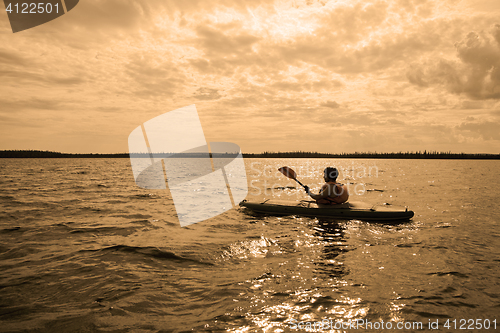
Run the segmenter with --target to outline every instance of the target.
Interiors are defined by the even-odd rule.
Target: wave
[[[128,203],[128,201],[122,200],[112,199],[110,199],[103,202],[106,204],[124,204]]]
[[[445,276],[454,276],[464,278],[468,278],[469,276],[465,274],[455,271],[450,271],[448,272],[436,272],[428,273],[427,275]]]
[[[17,231],[20,231],[21,229],[21,227],[17,226],[15,227],[0,229],[0,233],[9,233]],[[26,230],[22,230],[21,232],[25,231]]]
[[[293,186],[281,186],[277,187],[267,187],[268,190],[282,190],[293,189],[297,189],[297,187]]]
[[[131,195],[130,198],[149,199],[157,197],[157,195],[152,193],[147,193],[145,194],[139,194]]]
[[[415,311],[409,308],[403,308],[402,311],[404,313],[412,313],[424,318],[439,319],[445,319],[452,318],[452,317],[446,314],[440,313],[436,313],[425,311]]]
[[[137,214],[115,214],[110,216],[113,217],[119,217],[129,219],[138,219],[141,221],[147,221],[147,219],[154,217],[151,215],[138,214],[140,213]]]
[[[395,245],[395,247],[403,248],[420,247],[421,247],[422,242],[419,242],[415,243],[404,243]]]
[[[55,227],[62,228],[66,232],[70,234],[83,234],[87,233],[94,234],[102,234],[119,235],[124,236],[129,235],[147,226],[148,227],[154,228],[156,227],[147,220],[138,220],[136,221],[132,221],[129,223],[136,223],[140,225],[136,226],[130,226],[126,227],[118,226],[107,226],[85,227],[76,227],[68,225],[66,222],[53,225]]]
[[[93,227],[87,228],[74,228],[68,227],[72,230],[70,232],[71,234],[80,233],[105,233],[120,234],[127,233],[125,234],[130,234],[134,232],[137,228],[133,228],[111,227],[101,227],[91,228]],[[134,230],[129,230],[132,229]]]
[[[127,253],[138,254],[147,257],[164,260],[171,261],[175,261],[185,263],[194,263],[204,265],[208,265],[213,266],[213,263],[205,262],[195,259],[183,257],[176,254],[172,252],[160,249],[156,247],[144,247],[136,246],[120,245],[112,246],[94,250],[82,250],[79,252],[96,252],[103,253],[122,252]]]
[[[89,173],[89,171],[74,171],[76,172],[71,172],[71,174],[82,174],[84,175]]]

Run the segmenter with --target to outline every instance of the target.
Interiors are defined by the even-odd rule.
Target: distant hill
[[[360,152],[335,154],[312,152],[295,151],[297,152],[273,152],[255,153],[244,153],[242,157],[249,158],[359,158],[390,159],[500,159],[500,154],[472,154],[444,152],[419,152],[396,152],[392,153]],[[32,150],[4,150],[0,152],[0,158],[129,158],[129,153],[101,154],[79,154]],[[201,157],[200,153],[191,153],[189,154],[176,154],[175,157]],[[134,154],[133,157],[140,157],[149,158],[149,154]],[[234,157],[234,154],[227,154],[227,157]],[[217,156],[220,157],[226,157],[225,153]],[[164,156],[171,156],[169,153]]]

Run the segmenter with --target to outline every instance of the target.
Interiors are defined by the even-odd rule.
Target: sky
[[[128,152],[128,135],[146,120],[195,103],[207,142],[226,141],[238,144],[245,153],[269,151],[313,151],[329,153],[354,152],[445,151],[473,153],[500,153],[500,0],[245,0],[82,0],[73,10],[55,20],[31,29],[13,33],[5,11],[0,12],[0,150],[30,149],[80,153],[107,153]]]

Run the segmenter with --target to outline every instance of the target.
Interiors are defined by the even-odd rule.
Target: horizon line
[[[446,152],[431,151],[423,150],[425,151],[388,152],[376,152],[332,153],[309,152],[301,151],[275,152],[266,151],[259,153],[242,153],[243,157],[250,158],[264,158],[268,157],[281,158],[392,158],[409,158],[413,157],[434,159],[443,158],[451,158],[472,159],[470,158],[500,159],[500,153],[454,153],[450,151]],[[147,158],[151,157],[149,153],[67,153],[45,150],[0,150],[0,158],[84,158],[88,157],[117,158],[142,157]],[[201,152],[183,153],[167,153],[163,152],[158,155],[163,154],[174,157],[198,157],[206,153]],[[229,156],[238,155],[236,151],[226,153],[210,153],[210,157],[225,155]]]

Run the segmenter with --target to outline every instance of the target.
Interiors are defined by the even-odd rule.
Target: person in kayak
[[[324,171],[324,176],[325,184],[321,188],[318,194],[313,194],[310,190],[308,186],[305,186],[305,189],[311,198],[315,199],[317,204],[330,205],[341,204],[347,202],[349,197],[347,186],[336,182],[339,173],[337,169],[332,167],[327,167]]]

